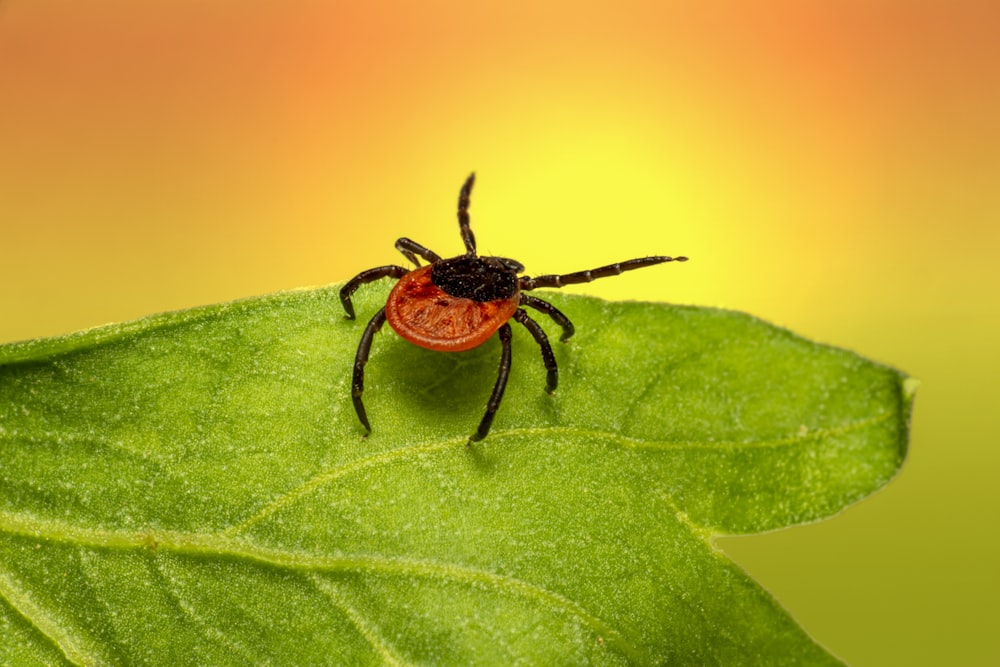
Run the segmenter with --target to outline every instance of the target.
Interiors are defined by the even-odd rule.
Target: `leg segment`
[[[509,323],[505,323],[498,329],[502,350],[497,380],[487,406],[486,411],[475,434],[470,438],[470,442],[482,440],[488,433],[503,396],[506,386],[510,369],[511,359],[511,343],[512,333]]]
[[[371,429],[361,397],[364,389],[364,367],[368,360],[374,334],[379,331],[386,319],[384,306],[373,317],[368,324],[362,336],[357,352],[353,370],[352,389],[352,400],[359,419],[366,431],[370,433]]]
[[[410,271],[403,267],[395,265],[388,265],[365,270],[347,282],[342,288],[340,292],[340,298],[348,319],[355,319],[355,312],[350,298],[360,285],[386,277],[392,277],[398,279],[402,277]]]
[[[687,257],[653,256],[649,257],[633,259],[589,270],[559,275],[552,274],[535,277],[522,276],[519,280],[521,290],[529,290],[541,287],[562,287],[570,284],[587,283],[600,278],[618,275],[624,272],[671,261],[687,262]]]
[[[551,346],[545,333],[539,324],[528,316],[528,314],[520,308],[515,311],[513,318],[526,327],[533,336],[540,347],[543,363],[547,371],[547,383],[546,390],[550,395],[556,390],[558,383],[558,370],[556,361]]]
[[[536,297],[522,293],[520,296],[520,305],[529,306],[547,315],[557,324],[562,327],[563,332],[560,338],[560,342],[565,342],[575,334],[575,327],[566,315],[565,315],[551,304]]]
[[[475,238],[470,226],[470,220],[468,212],[471,192],[475,179],[475,173],[472,173],[467,179],[461,189],[458,202],[458,219],[460,227],[460,234],[467,250],[466,254],[471,256],[476,254],[476,243]]]
[[[433,263],[441,260],[441,257],[432,251],[408,238],[404,237],[397,240],[394,247],[399,251],[418,268],[422,265],[417,258],[418,255],[423,258],[429,263]]]

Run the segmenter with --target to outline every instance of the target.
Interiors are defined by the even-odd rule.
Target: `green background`
[[[747,310],[813,339],[844,346],[920,378],[908,464],[889,488],[828,522],[756,537],[724,540],[721,546],[777,596],[817,639],[851,664],[994,664],[1000,657],[997,623],[998,559],[995,425],[998,327],[996,254],[1000,248],[1000,7],[986,2],[707,2],[404,3],[99,1],[74,6],[46,0],[4,0],[0,6],[0,342],[49,335],[156,312],[348,278],[362,268],[400,260],[391,243],[405,234],[447,255],[460,251],[453,212],[458,186],[471,169],[480,174],[471,211],[482,251],[518,257],[534,273],[571,271],[646,253],[687,254],[693,261],[572,290],[616,299],[637,298]]]

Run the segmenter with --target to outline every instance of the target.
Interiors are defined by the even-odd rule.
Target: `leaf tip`
[[[909,444],[910,424],[912,416],[913,406],[916,393],[921,383],[919,379],[907,376],[902,378],[902,381],[899,386],[900,396],[902,403],[900,413],[900,429],[901,435],[899,445],[900,464],[906,457],[909,450]]]

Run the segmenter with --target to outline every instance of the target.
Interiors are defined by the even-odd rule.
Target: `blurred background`
[[[142,315],[349,278],[364,267],[401,261],[391,244],[405,234],[448,256],[461,251],[454,215],[457,190],[470,170],[479,174],[471,212],[482,252],[517,257],[534,273],[571,271],[650,253],[690,255],[692,262],[571,289],[613,299],[638,298],[739,309],[904,370],[922,380],[914,414],[910,459],[890,487],[829,521],[761,536],[721,539],[721,547],[760,580],[822,644],[853,665],[986,665],[1000,662],[997,508],[1000,284],[1000,5],[990,0],[722,2],[603,1],[545,2],[334,2],[314,0],[90,0],[0,0],[0,342],[58,334]]]

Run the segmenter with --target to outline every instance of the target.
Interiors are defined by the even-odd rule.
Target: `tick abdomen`
[[[512,317],[518,306],[516,278],[513,283],[514,291],[510,297],[485,301],[454,295],[433,282],[431,271],[441,263],[422,267],[403,276],[390,293],[386,306],[386,318],[391,327],[402,337],[422,347],[442,351],[463,351],[479,346],[497,331],[500,326]],[[449,284],[454,290],[459,281],[453,280]],[[479,291],[480,297],[487,292]]]

